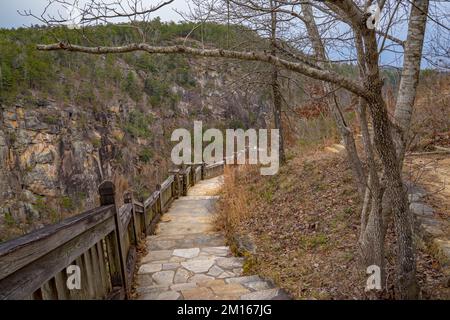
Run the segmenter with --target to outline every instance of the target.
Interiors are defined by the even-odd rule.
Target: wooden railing
[[[75,299],[126,299],[130,296],[137,255],[137,246],[140,240],[147,235],[152,234],[160,217],[168,208],[173,200],[187,193],[188,189],[200,180],[214,177],[223,174],[224,163],[206,165],[202,163],[187,165],[179,169],[169,172],[170,176],[163,182],[151,196],[142,203],[134,200],[130,192],[124,195],[124,206],[118,207],[116,203],[117,196],[114,184],[109,181],[104,182],[98,187],[101,206],[74,217],[69,218],[57,224],[48,226],[19,238],[0,244],[0,299],[66,300]],[[78,270],[81,281],[79,289],[69,289],[68,283],[76,284],[72,277],[77,275]]]

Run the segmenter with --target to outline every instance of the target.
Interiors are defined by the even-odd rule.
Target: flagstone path
[[[233,256],[229,248],[225,244],[225,239],[222,234],[214,231],[213,222],[214,206],[223,181],[223,176],[201,181],[190,189],[187,196],[175,200],[168,212],[164,214],[154,235],[147,237],[146,242],[148,254],[143,258],[137,275],[137,298],[143,300],[176,300],[180,299],[191,300],[263,300],[290,299],[283,291],[277,288],[270,282],[262,279],[258,275],[242,276],[243,258]]]

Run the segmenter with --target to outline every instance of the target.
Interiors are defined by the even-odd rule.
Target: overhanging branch
[[[37,49],[43,51],[62,51],[79,52],[91,54],[106,54],[110,53],[115,54],[142,51],[151,54],[187,54],[195,56],[236,59],[241,60],[266,62],[292,71],[297,72],[315,79],[332,83],[340,86],[361,97],[368,97],[368,93],[361,84],[351,79],[329,70],[317,69],[306,64],[285,60],[264,52],[238,51],[215,49],[199,49],[181,45],[169,46],[152,46],[145,43],[136,43],[123,46],[118,46],[110,47],[104,46],[94,47],[82,46],[62,42],[46,45],[37,45]]]

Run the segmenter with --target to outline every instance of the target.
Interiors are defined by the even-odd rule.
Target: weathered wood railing
[[[163,182],[151,196],[142,203],[133,199],[131,193],[124,194],[124,206],[118,207],[116,203],[117,196],[114,184],[108,180],[99,186],[100,206],[84,213],[67,219],[57,224],[48,226],[19,238],[0,244],[0,299],[66,300],[71,299],[125,299],[130,297],[132,281],[135,268],[138,242],[146,235],[153,233],[160,216],[167,210],[173,200],[182,195],[186,195],[189,188],[202,179],[207,179],[223,174],[224,162],[212,165],[191,164],[169,172],[170,176]],[[77,286],[77,275],[80,275],[80,287]]]
[[[206,165],[204,171],[204,177],[202,178],[207,179],[212,178],[219,175],[223,173],[223,169],[225,164],[223,161],[215,164]]]

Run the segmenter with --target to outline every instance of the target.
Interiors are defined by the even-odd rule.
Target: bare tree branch
[[[163,47],[155,46],[151,46],[145,43],[135,44],[130,44],[125,46],[111,47],[102,46],[98,47],[88,47],[61,42],[59,43],[44,45],[37,45],[37,49],[43,51],[61,51],[80,52],[92,54],[123,53],[138,51],[143,51],[152,54],[187,54],[196,56],[237,59],[251,61],[259,61],[268,63],[318,79],[339,85],[356,94],[363,97],[369,96],[366,89],[359,83],[335,72],[317,69],[305,64],[285,60],[263,52],[245,52],[217,49],[199,49],[180,45]]]

